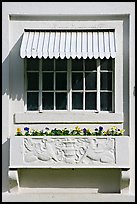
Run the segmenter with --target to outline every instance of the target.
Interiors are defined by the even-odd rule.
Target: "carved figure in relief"
[[[84,162],[84,159],[87,157],[93,161],[98,161],[106,163],[113,163],[115,162],[114,149],[114,141],[110,139],[102,139],[98,140],[96,139],[92,139],[90,143],[87,150],[82,159],[82,162]]]
[[[83,163],[92,164],[93,162],[106,163],[115,163],[115,154],[114,139],[109,138],[105,138],[97,139],[93,138],[89,140],[88,138],[72,138],[74,139],[66,138],[44,138],[41,140],[34,139],[34,140],[30,138],[25,138],[24,143],[25,149],[25,153],[24,157],[26,162],[32,162],[37,160],[53,162],[57,162],[63,164],[67,163],[70,164],[78,164]]]
[[[36,143],[32,142],[33,141],[29,138],[30,139],[25,139],[24,144],[26,148],[29,152],[25,158],[26,161],[34,161],[38,159],[43,161],[47,161],[51,159],[56,160],[54,161],[58,161],[57,157],[54,151],[52,146],[48,140],[46,143],[42,140],[42,141]]]

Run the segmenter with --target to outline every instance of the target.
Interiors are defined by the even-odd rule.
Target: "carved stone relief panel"
[[[116,154],[115,145],[115,138],[101,138],[71,137],[45,138],[41,139],[41,138],[37,139],[29,137],[28,138],[24,138],[24,162],[28,162],[30,163],[34,162],[39,161],[45,162],[45,166],[47,164],[55,164],[59,165],[66,164],[64,165],[71,164],[80,165],[85,164],[89,165],[96,164],[102,165],[107,163],[110,164],[114,164],[116,163],[116,159],[115,154]]]

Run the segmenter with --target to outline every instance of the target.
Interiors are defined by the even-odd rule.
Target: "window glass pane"
[[[67,90],[67,73],[56,73],[56,90]]]
[[[96,93],[91,93],[87,92],[89,93],[85,93],[85,109],[88,110],[96,110]]]
[[[88,90],[95,90],[97,86],[96,87],[97,83],[97,76],[96,78],[97,74],[95,72],[91,72],[89,73],[85,73],[85,89]]]
[[[67,59],[57,59],[55,62],[55,67],[56,71],[66,71],[67,69]]]
[[[56,93],[56,110],[66,110],[67,108],[67,93]]]
[[[27,90],[38,90],[39,88],[39,73],[38,72],[36,73],[28,72],[27,75]]]
[[[54,82],[54,73],[43,73],[43,90],[53,90],[54,88],[54,84],[53,86]]]
[[[72,89],[75,90],[83,90],[83,73],[72,73]]]
[[[29,71],[33,71],[31,70],[36,71],[37,70],[38,72],[39,68],[39,59],[37,58],[33,59],[35,58],[27,58],[27,70]]]
[[[82,71],[83,69],[83,59],[72,59],[72,71]]]
[[[82,92],[80,93],[72,93],[72,107],[73,111],[75,109],[83,109],[83,93]]]
[[[112,72],[102,72],[101,75],[101,90],[112,90]]]
[[[47,71],[53,71],[54,69],[54,60],[52,59],[46,58],[48,59],[43,59],[42,62],[42,70]]]
[[[38,92],[28,92],[27,95],[27,110],[38,110]]]
[[[85,69],[86,71],[90,71],[97,70],[96,59],[92,58],[94,59],[86,59],[85,62]]]
[[[112,93],[111,92],[107,93],[106,92],[102,92],[100,98],[101,96],[101,111],[112,111]]]
[[[112,59],[111,58],[109,59],[104,59],[100,60],[101,71],[102,70],[112,70]]]
[[[55,93],[51,92],[46,93],[48,92],[43,92],[42,95],[42,104],[43,110],[53,110],[54,108],[54,94]]]

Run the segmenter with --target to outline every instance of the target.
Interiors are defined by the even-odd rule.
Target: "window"
[[[115,20],[110,20],[100,21],[96,20],[80,21],[49,21],[31,22],[31,27],[24,30],[20,47],[20,57],[25,61],[25,79],[24,84],[25,88],[24,95],[24,104],[22,100],[21,108],[22,112],[15,114],[15,123],[30,123],[42,124],[49,123],[72,124],[77,123],[86,124],[103,123],[107,124],[114,123],[122,124],[124,120],[123,109],[123,104],[124,100],[123,96],[123,75],[124,71],[123,62],[123,21]],[[58,64],[64,64],[60,71],[58,68]],[[36,85],[32,88],[32,83]],[[59,83],[62,79],[63,83]]]
[[[122,113],[121,105],[123,100],[122,93],[122,80],[115,80],[122,76],[123,71],[122,56],[122,37],[118,31],[122,30],[122,23],[120,27],[114,23],[107,25],[105,22],[102,29],[95,29],[64,30],[66,29],[58,30],[27,30],[24,31],[23,37],[20,50],[20,54],[21,58],[25,58],[25,72],[26,76],[25,87],[25,111],[37,111],[41,112],[50,111],[50,112],[63,110],[69,112],[79,111],[92,112],[103,112]]]
[[[64,58],[64,59],[59,58],[57,59],[53,58],[53,59],[48,58],[44,59],[34,58],[26,58],[26,98],[27,110],[30,111],[64,110],[69,111],[77,110],[94,111],[107,111],[114,112],[114,74],[115,60],[110,57],[109,59],[105,58],[101,59],[100,58],[96,59],[94,58],[90,59],[88,58],[84,59],[82,58],[68,59]]]

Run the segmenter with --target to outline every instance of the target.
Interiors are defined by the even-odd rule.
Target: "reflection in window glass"
[[[85,70],[88,71],[92,71],[95,70],[93,71],[97,70],[96,60],[97,62],[97,60],[93,58],[94,59],[86,59],[85,62]]]
[[[100,60],[100,64],[101,70],[112,70],[112,58],[108,59],[107,59],[103,58],[105,59]]]
[[[112,90],[112,73],[110,72],[102,72],[101,75],[101,90]]]
[[[72,73],[72,89],[75,90],[82,90],[83,88],[83,73]]]
[[[43,92],[42,95],[42,104],[43,110],[53,110],[54,108],[54,93],[52,92]]]
[[[56,93],[56,110],[67,110],[67,93]]]
[[[27,110],[29,111],[30,109],[30,111],[34,110],[38,110],[38,92],[28,92],[27,95]]]
[[[37,110],[41,108],[42,103],[42,110],[67,110],[71,111],[72,110],[94,110],[98,109],[101,111],[112,111],[112,104],[113,86],[115,83],[113,76],[114,76],[114,71],[112,65],[114,66],[114,59],[110,58],[111,59],[99,59],[101,58],[96,59],[92,58],[82,59],[84,58],[78,59],[79,58],[69,60],[65,58],[65,59],[58,58],[48,59],[50,58],[40,60],[37,58],[28,58],[26,62],[27,67],[25,77],[26,75],[26,84],[25,86],[27,94],[27,106],[28,110]],[[42,93],[42,98],[40,97]]]
[[[85,73],[85,89],[88,90],[95,90],[97,86],[97,82],[96,77],[97,76],[96,72],[93,72],[89,73]]]
[[[89,93],[85,93],[85,109],[88,110],[96,110],[96,93],[91,93],[87,92]]]
[[[83,109],[83,93],[79,92],[81,93],[76,92],[78,93],[72,93],[72,107],[73,111],[75,109]]]
[[[112,111],[112,93],[110,92],[102,92],[100,98],[101,96],[101,111]]]

